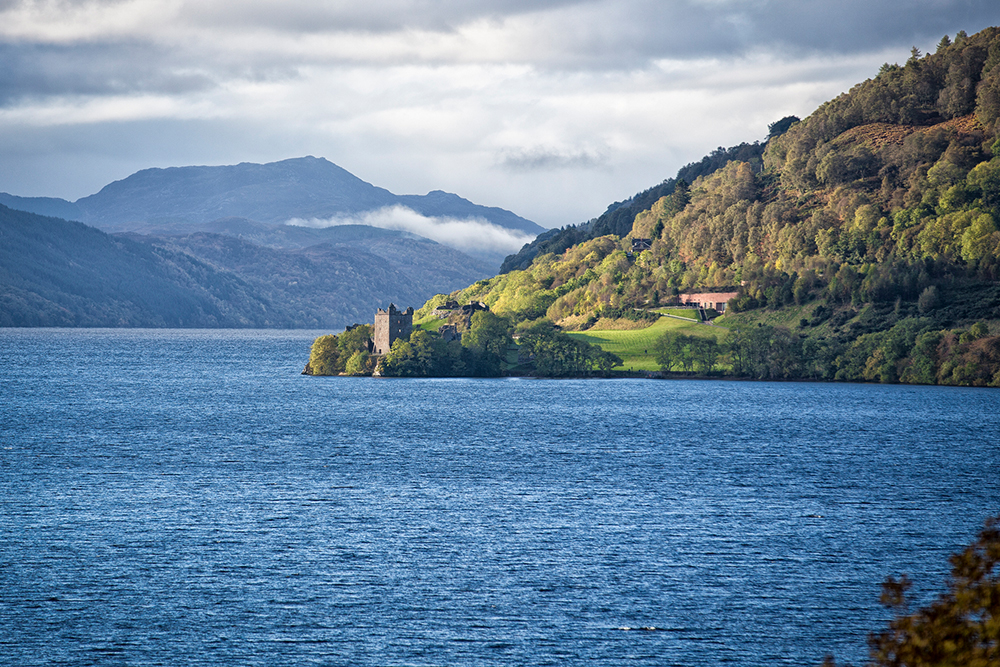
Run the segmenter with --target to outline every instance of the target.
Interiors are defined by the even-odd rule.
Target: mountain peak
[[[188,227],[200,225],[222,218],[242,218],[279,225],[293,218],[323,220],[345,215],[350,216],[395,205],[403,205],[429,217],[440,217],[484,219],[495,225],[535,235],[543,228],[506,210],[477,205],[455,194],[434,190],[423,196],[411,195],[398,196],[363,180],[325,158],[309,155],[263,164],[247,162],[226,166],[193,166],[144,169],[104,187],[100,192],[76,201],[81,220],[108,229],[131,229],[151,223]]]

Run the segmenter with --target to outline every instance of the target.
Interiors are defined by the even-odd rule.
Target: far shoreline
[[[937,384],[889,383],[870,381],[861,382],[848,380],[837,380],[813,378],[759,378],[728,376],[713,376],[698,374],[686,375],[675,372],[647,371],[613,371],[607,375],[549,376],[542,376],[526,374],[506,374],[490,377],[458,376],[425,376],[421,377],[350,375],[343,374],[322,376],[299,373],[305,376],[319,378],[329,377],[340,378],[369,378],[381,380],[462,380],[466,379],[487,380],[517,379],[539,381],[594,380],[627,380],[632,379],[662,381],[712,381],[786,384],[790,383],[836,385],[918,387],[929,387],[959,389],[996,389],[991,387]]]

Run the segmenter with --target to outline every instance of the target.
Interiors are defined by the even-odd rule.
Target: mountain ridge
[[[429,217],[480,218],[494,225],[532,235],[542,232],[544,228],[505,209],[478,205],[455,194],[434,190],[425,195],[398,195],[360,179],[327,159],[307,156],[263,164],[244,162],[236,165],[147,168],[108,184],[99,191],[74,201],[47,197],[22,197],[0,192],[0,203],[15,209],[80,221],[106,230],[129,231],[143,224],[153,223],[178,227],[192,227],[223,218],[240,217],[272,224],[283,224],[292,219],[321,220],[354,215],[400,204]]]

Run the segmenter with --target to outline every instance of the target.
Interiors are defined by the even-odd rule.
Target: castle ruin
[[[388,353],[393,342],[399,338],[408,339],[412,331],[412,323],[414,310],[411,306],[404,311],[397,310],[394,304],[391,303],[386,311],[378,307],[375,317],[373,343],[373,355],[384,355]]]

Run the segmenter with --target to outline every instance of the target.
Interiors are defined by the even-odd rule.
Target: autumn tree
[[[881,602],[898,614],[886,629],[870,636],[871,664],[881,667],[928,667],[935,666],[994,667],[1000,664],[1000,566],[1000,517],[994,517],[987,520],[976,541],[949,559],[952,567],[945,589],[932,603],[912,613],[908,613],[907,593],[912,583],[904,576],[897,580],[890,578],[883,586]]]

